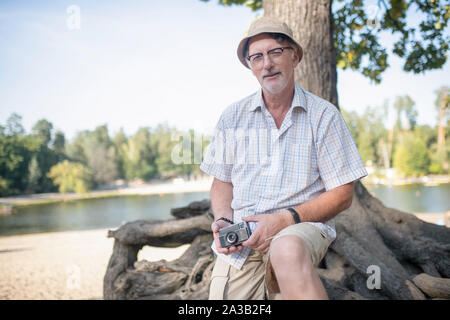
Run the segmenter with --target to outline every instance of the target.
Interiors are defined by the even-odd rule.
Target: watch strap
[[[224,217],[221,217],[217,219],[216,222],[220,220],[222,220],[231,224],[235,224],[234,223],[233,221],[229,219]]]
[[[292,214],[292,215],[295,222],[295,224],[301,223],[301,221],[299,215],[297,211],[291,207],[286,209]]]

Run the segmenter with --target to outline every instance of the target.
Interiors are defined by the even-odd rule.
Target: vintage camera
[[[248,239],[251,235],[251,231],[249,226],[247,222],[243,221],[243,222],[226,227],[219,230],[219,237],[220,243],[222,248],[227,248],[231,246],[235,246],[240,244]]]

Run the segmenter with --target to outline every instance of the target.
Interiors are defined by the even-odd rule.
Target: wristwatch
[[[297,211],[291,207],[286,209],[292,214],[292,215],[295,222],[295,224],[301,223],[301,221],[299,215]]]
[[[217,219],[216,222],[220,220],[222,220],[231,224],[235,224],[234,223],[233,221],[229,219],[224,217],[221,217]]]

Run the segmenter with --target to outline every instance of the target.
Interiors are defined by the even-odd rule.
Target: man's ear
[[[299,49],[297,49],[296,51],[295,49],[293,56],[293,60],[294,68],[298,66],[296,65],[298,65],[300,61],[299,57],[300,57],[299,53]]]

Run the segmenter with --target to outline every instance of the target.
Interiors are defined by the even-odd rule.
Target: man
[[[287,25],[274,19],[264,17],[255,21],[250,27],[247,36],[239,44],[237,54],[243,65],[251,70],[262,87],[259,91],[231,105],[223,112],[200,169],[214,177],[210,193],[215,220],[211,227],[214,235],[213,249],[218,255],[212,274],[209,299],[261,299],[270,298],[297,299],[328,299],[327,294],[315,269],[336,236],[333,217],[350,206],[353,194],[353,183],[367,174],[350,133],[338,109],[330,103],[304,90],[294,82],[294,70],[301,60],[303,51]],[[243,221],[248,222],[252,231],[251,237],[240,245],[222,249],[218,236],[219,229]]]

